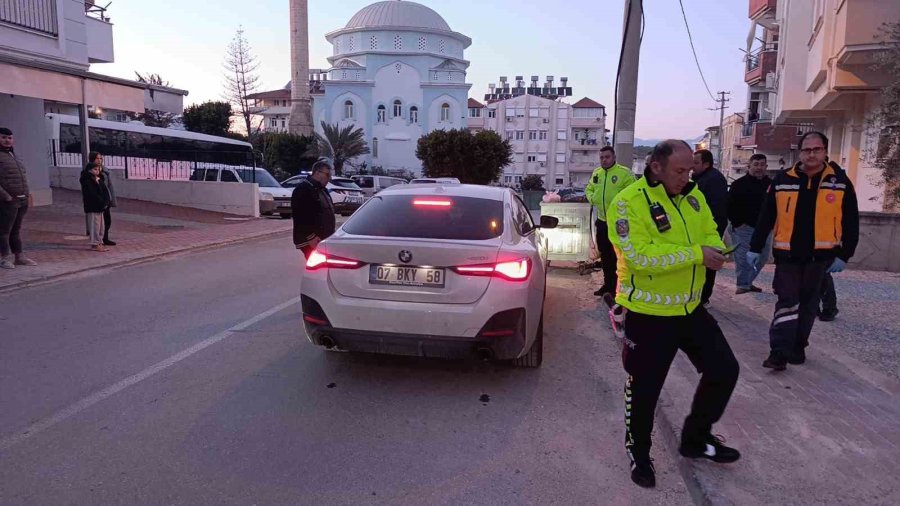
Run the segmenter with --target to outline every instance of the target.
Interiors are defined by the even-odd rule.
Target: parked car
[[[444,177],[437,178],[418,178],[410,180],[408,184],[433,184],[438,183],[459,184],[460,180],[456,178]]]
[[[561,199],[561,202],[587,202],[587,198],[586,196],[585,189],[581,188],[563,188],[557,191]]]
[[[384,189],[399,184],[407,184],[406,180],[401,178],[388,176],[370,175],[357,175],[352,177],[355,183],[362,189],[365,194],[366,198],[370,198],[375,194]]]
[[[203,168],[193,169],[189,179],[193,181],[257,183],[259,187],[259,206],[261,215],[269,215],[278,214],[283,218],[289,218],[291,214],[290,200],[291,190],[283,188],[269,172],[262,168],[256,168],[254,178],[254,169],[248,168],[226,167],[222,168]]]
[[[486,359],[512,360],[518,366],[537,367],[542,363],[544,294],[546,289],[547,243],[540,228],[554,228],[559,220],[545,215],[537,225],[521,200],[510,189],[477,185],[432,186],[428,185],[394,186],[375,195],[307,258],[301,291],[302,314],[307,337],[312,343],[328,349],[434,357],[450,357],[474,354]]]
[[[330,194],[335,208],[335,212],[345,216],[349,216],[365,202],[365,195],[362,189],[350,178],[338,177],[333,177],[326,187]],[[282,181],[282,186],[292,189],[296,187],[303,178],[307,177],[308,173],[302,173]]]

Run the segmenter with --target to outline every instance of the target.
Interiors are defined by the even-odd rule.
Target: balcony
[[[770,12],[774,12],[777,6],[777,0],[749,0],[749,19],[756,20]]]
[[[44,34],[54,36],[58,35],[58,26],[56,6],[56,0],[21,0],[14,2],[0,2],[0,22],[24,28]]]
[[[90,63],[110,63],[114,62],[113,30],[112,25],[107,19],[88,15],[84,17],[86,33],[88,58]]]
[[[599,150],[604,147],[604,144],[600,141],[596,139],[575,139],[570,142],[570,148],[574,151],[595,151]]]
[[[777,47],[772,47],[760,48],[750,53],[747,58],[745,74],[745,82],[749,85],[755,85],[764,80],[765,76],[770,72],[774,72],[776,68],[777,54]]]
[[[797,141],[797,137],[800,133],[800,129],[796,126],[784,125],[772,125],[768,123],[746,123],[742,128],[740,137],[738,141],[738,146],[742,149],[754,149],[759,153],[784,153],[790,151]]]

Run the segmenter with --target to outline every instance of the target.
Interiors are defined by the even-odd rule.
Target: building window
[[[527,158],[527,162],[536,162],[537,160],[537,156],[535,155],[528,155]]]
[[[548,132],[544,130],[543,130],[539,132],[539,140],[547,140],[548,138]]]
[[[535,108],[529,108],[529,117],[535,118],[539,117],[539,109]]]
[[[397,50],[402,50],[402,39],[401,35],[398,34],[394,36],[394,49]]]
[[[523,118],[525,115],[525,110],[523,109],[515,109],[515,117],[519,118]]]
[[[439,49],[441,54],[445,53],[446,45],[445,40],[441,39],[440,42]]]
[[[517,130],[516,133],[516,140],[524,140],[524,131],[521,130]]]
[[[402,104],[400,100],[395,100],[393,103],[393,112],[392,117],[398,118],[397,117],[402,117]]]
[[[378,158],[379,154],[379,142],[378,138],[373,138],[372,143],[372,153],[374,158]]]
[[[386,109],[384,105],[379,105],[377,108],[377,122],[380,123],[384,123],[386,120]]]
[[[349,52],[353,52],[355,49],[354,40],[353,36],[349,36],[351,37],[348,37],[348,50]]]
[[[556,162],[561,163],[565,163],[566,159],[566,155],[563,153],[557,153],[555,158]]]
[[[348,100],[344,102],[344,119],[352,119],[354,116],[354,106],[352,101]]]
[[[272,128],[276,128],[277,126],[277,120],[274,118],[273,117],[270,121],[270,127]]]
[[[481,108],[469,108],[469,117],[476,118],[480,118],[481,116]]]
[[[514,132],[510,130],[506,132],[506,139],[509,141],[513,140],[514,134]]]
[[[427,40],[425,36],[420,36],[418,40],[418,49],[421,51],[425,51],[427,48]]]
[[[341,47],[340,42],[340,38],[339,38],[335,40],[334,49],[335,50],[335,54],[340,54],[341,50],[340,49]]]
[[[565,140],[567,139],[567,135],[565,130],[558,130],[557,135],[557,140]]]
[[[453,78],[452,77],[452,73],[448,72],[447,77],[448,82],[452,82]]]
[[[286,126],[286,121],[283,117],[280,122],[281,123],[281,127],[283,130]]]
[[[449,121],[451,120],[450,116],[451,112],[449,104],[445,103],[441,105],[441,121]]]
[[[412,106],[411,108],[410,106],[410,122],[415,124],[418,123],[418,109],[416,106]]]
[[[563,185],[564,183],[564,179],[562,178],[556,178],[555,180],[555,184],[558,185]]]
[[[488,112],[487,117],[490,118],[495,118],[496,116],[496,109],[490,108],[492,109],[488,109]]]
[[[537,131],[535,130],[529,130],[529,140],[537,140]]]
[[[347,78],[347,73],[346,71],[342,71],[341,75],[341,79],[344,80],[348,79]]]
[[[370,49],[374,50],[378,48],[378,42],[377,35],[372,35],[370,38]]]

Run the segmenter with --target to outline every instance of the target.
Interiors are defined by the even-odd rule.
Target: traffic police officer
[[[596,241],[601,258],[604,280],[601,288],[595,291],[594,295],[609,298],[611,304],[612,296],[615,292],[617,284],[616,271],[617,273],[616,257],[612,244],[608,238],[608,228],[606,218],[608,207],[618,193],[635,181],[634,175],[628,168],[616,163],[616,158],[614,149],[608,145],[600,149],[600,158],[601,166],[594,171],[585,191],[588,201],[596,207]]]
[[[737,381],[739,366],[717,322],[700,303],[707,268],[719,270],[725,261],[722,251],[726,248],[717,231],[716,223],[703,195],[691,181],[692,149],[681,140],[665,140],[655,147],[644,177],[618,194],[608,209],[609,237],[619,257],[619,284],[615,301],[626,310],[624,325],[623,363],[627,376],[625,387],[626,449],[631,462],[631,480],[643,487],[655,487],[655,471],[650,458],[651,436],[655,407],[672,361],[680,348],[702,375],[682,432],[680,454],[689,458],[705,458],[722,463],[733,462],[741,456],[738,451],[723,445],[724,440],[711,434],[712,426],[722,415]]]

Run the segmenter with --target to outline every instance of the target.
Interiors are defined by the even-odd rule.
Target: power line
[[[678,0],[680,5],[689,40],[692,51],[697,67],[699,73],[706,90],[712,100],[716,101],[716,98],[711,91],[708,85],[704,75],[701,68],[694,45],[689,25],[686,16],[682,0]]]

